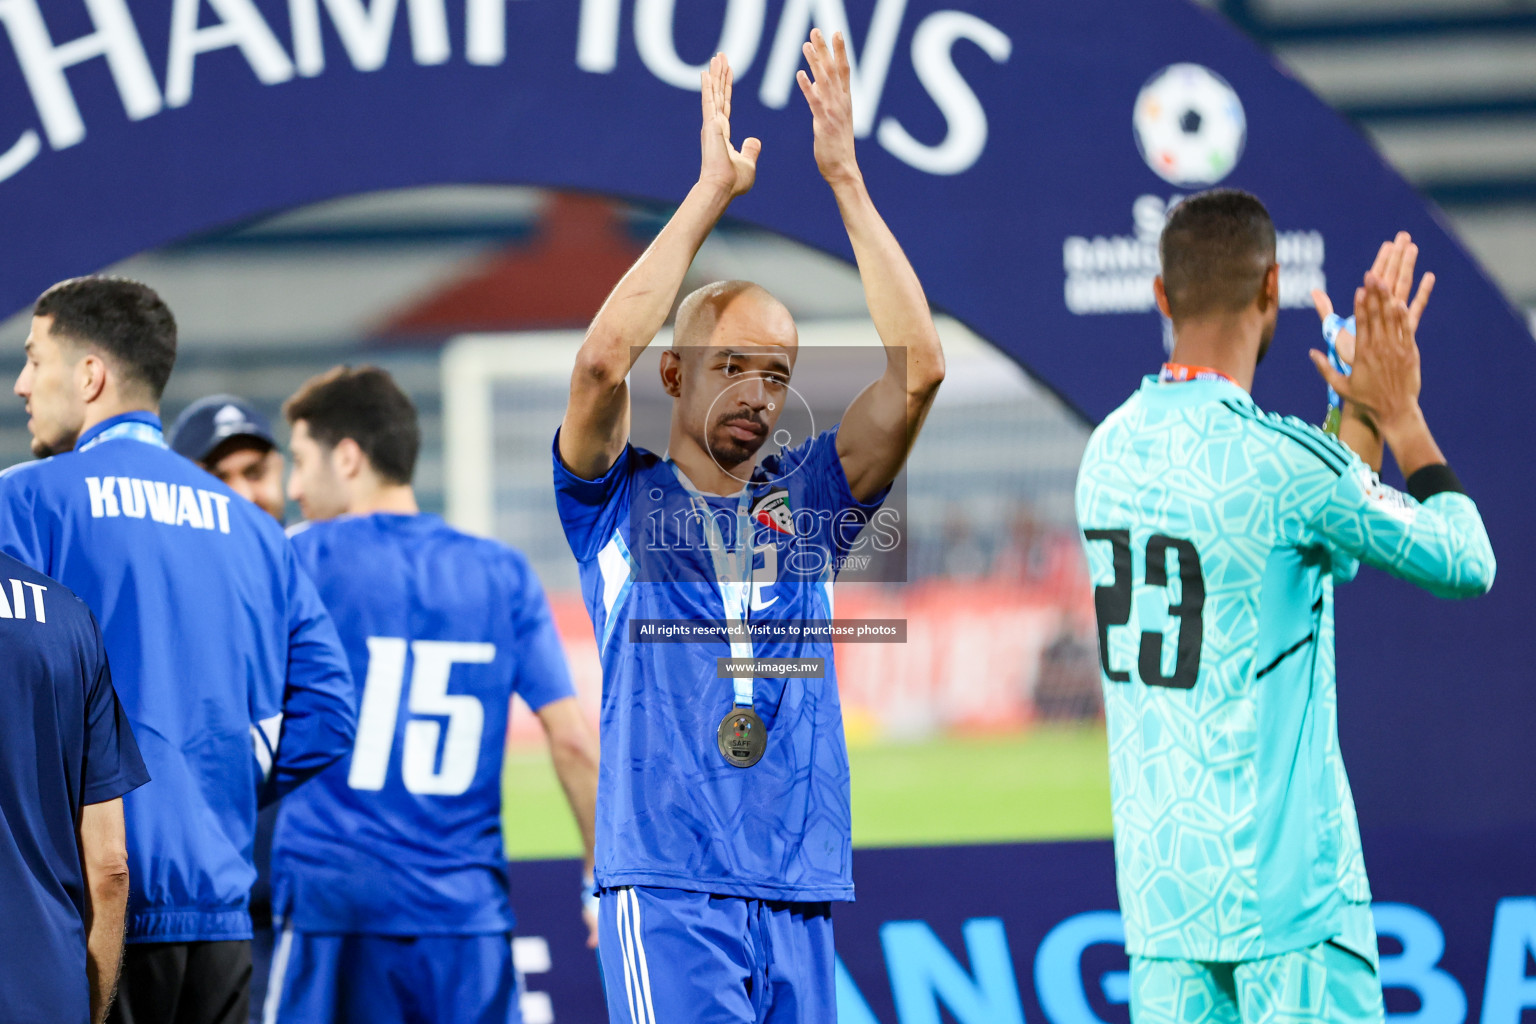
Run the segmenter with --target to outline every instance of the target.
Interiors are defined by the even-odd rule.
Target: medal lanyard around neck
[[[127,438],[161,448],[167,448],[161,428],[149,423],[138,421],[127,421],[107,428],[84,444],[76,448],[76,452],[85,452],[106,441],[121,438]]]
[[[679,483],[689,495],[692,505],[702,518],[713,572],[721,593],[726,620],[733,633],[730,644],[732,658],[749,658],[753,656],[750,638],[740,642],[733,638],[739,630],[744,630],[751,603],[754,553],[748,512],[751,499],[751,485],[744,485],[738,498],[735,511],[737,551],[727,551],[723,536],[714,518],[714,510],[705,497],[686,477],[677,464],[668,458],[668,462]],[[753,703],[753,677],[733,677],[733,700],[737,707],[751,707]]]

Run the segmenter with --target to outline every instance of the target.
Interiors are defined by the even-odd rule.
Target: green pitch
[[[1021,735],[857,746],[850,749],[855,846],[899,846],[1066,839],[1109,838],[1111,831],[1106,738],[1101,724],[1084,727],[1041,727]],[[509,753],[503,781],[505,848],[512,859],[571,857],[580,854],[579,836],[544,750]]]

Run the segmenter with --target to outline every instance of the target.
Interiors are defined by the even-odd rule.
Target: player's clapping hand
[[[1397,298],[1394,280],[1367,273],[1364,286],[1356,291],[1354,313],[1357,323],[1352,376],[1345,376],[1334,370],[1322,353],[1312,349],[1311,358],[1328,383],[1348,402],[1358,405],[1380,426],[1384,436],[1419,415],[1418,398],[1421,384],[1419,355],[1409,307]]]
[[[756,138],[746,138],[739,150],[732,145],[730,124],[732,83],[732,71],[724,54],[717,53],[701,76],[702,115],[700,183],[718,187],[733,199],[749,191],[755,182],[756,166],[762,143]]]
[[[1408,232],[1401,230],[1393,240],[1382,244],[1369,272],[1390,285],[1395,299],[1407,305],[1411,330],[1415,332],[1434,286],[1435,278],[1434,273],[1427,273],[1420,282],[1418,292],[1409,302],[1418,252]],[[1335,339],[1335,347],[1341,361],[1350,367],[1354,363],[1355,335],[1345,330],[1340,330]],[[1325,321],[1334,311],[1333,304],[1325,292],[1313,289],[1311,296],[1320,319]]]
[[[814,155],[821,174],[832,185],[859,180],[860,174],[855,155],[855,138],[852,108],[850,63],[842,33],[834,33],[830,53],[820,29],[813,29],[809,40],[802,48],[814,79],[803,70],[797,72],[797,81],[813,113]]]

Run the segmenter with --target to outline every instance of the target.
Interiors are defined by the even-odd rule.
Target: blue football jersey
[[[0,1020],[22,1024],[85,1024],[89,1015],[84,879],[76,827],[83,805],[112,800],[149,781],[127,719],[116,697],[101,636],[90,610],[63,586],[5,555],[0,555],[0,755],[0,982]]]
[[[357,740],[352,753],[283,802],[272,847],[274,912],[300,931],[406,935],[500,933],[512,927],[501,833],[501,773],[511,697],[516,692],[534,709],[575,694],[544,591],[524,556],[503,544],[458,532],[433,515],[374,514],[318,522],[296,529],[292,544],[334,618],[362,691]]]
[[[154,783],[124,797],[131,887],[128,942],[181,942],[249,939],[253,934],[247,907],[255,872],[253,854],[259,789],[280,795],[334,761],[350,747],[355,726],[356,693],[335,628],[276,521],[190,461],[164,447],[156,415],[135,411],[104,421],[82,434],[75,451],[15,467],[0,477],[0,548],[75,591],[99,619],[117,690]]]
[[[852,900],[849,773],[831,644],[825,637],[729,642],[723,629],[714,638],[662,643],[641,628],[672,623],[722,623],[734,617],[726,601],[749,623],[770,620],[824,622],[833,616],[832,583],[841,560],[885,497],[862,503],[853,496],[836,450],[836,427],[761,461],[749,485],[751,570],[739,581],[720,584],[691,494],[666,459],[629,444],[606,474],[589,481],[572,474],[553,451],[557,506],[566,535],[580,566],[583,595],[595,628],[603,670],[596,876],[599,886],[643,885],[772,900]],[[732,679],[717,677],[717,658],[824,658],[825,674],[817,678],[751,679],[752,705],[767,727],[766,753],[750,768],[725,763],[716,732],[734,703]],[[738,497],[703,496],[732,555],[746,555],[737,527]]]

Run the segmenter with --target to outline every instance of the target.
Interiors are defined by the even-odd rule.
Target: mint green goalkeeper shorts
[[[1131,956],[1131,1020],[1135,1024],[1383,1024],[1384,1002],[1375,958],[1351,950],[1362,942],[1332,940],[1262,959],[1234,962],[1208,962]],[[1374,932],[1371,928],[1369,950],[1374,954]]]

